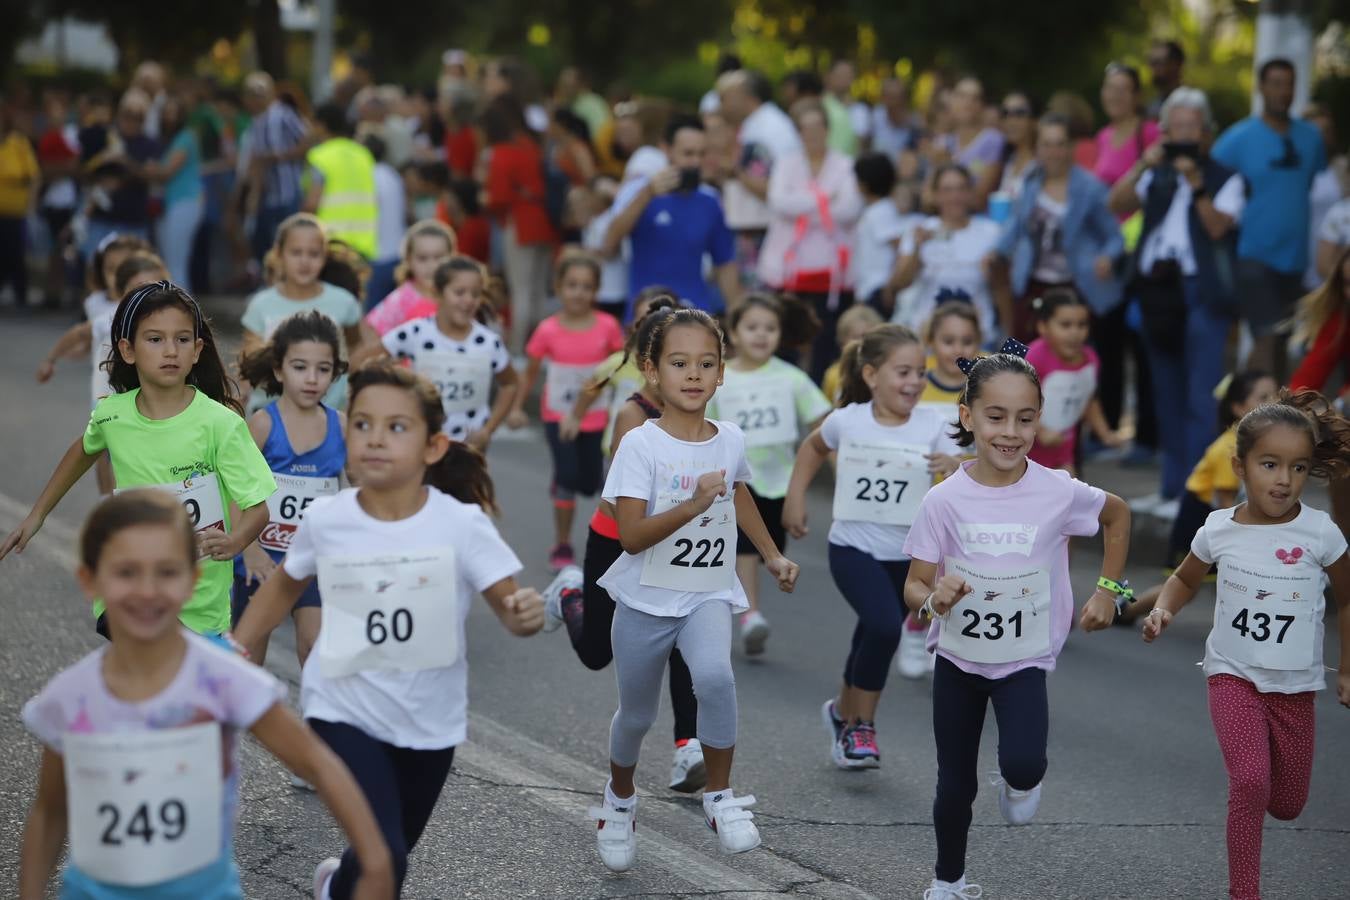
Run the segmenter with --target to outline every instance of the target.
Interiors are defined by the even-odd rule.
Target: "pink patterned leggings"
[[[1227,836],[1231,900],[1260,900],[1260,865],[1264,817],[1267,812],[1279,820],[1292,820],[1300,814],[1308,797],[1314,745],[1314,692],[1287,694],[1259,692],[1251,682],[1233,675],[1219,674],[1208,678],[1211,715],[1229,778]]]

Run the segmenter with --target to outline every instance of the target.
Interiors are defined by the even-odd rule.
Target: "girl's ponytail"
[[[840,389],[837,406],[841,408],[856,403],[866,403],[872,399],[872,392],[862,377],[861,340],[855,339],[847,344],[843,349],[840,360]]]
[[[485,456],[473,446],[452,440],[446,453],[438,462],[426,468],[425,483],[438,489],[464,503],[477,505],[490,515],[496,515],[500,512],[496,504],[494,484],[489,474]]]

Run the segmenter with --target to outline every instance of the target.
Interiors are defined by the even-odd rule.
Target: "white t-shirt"
[[[716,421],[717,434],[704,442],[687,442],[671,436],[652,420],[626,433],[613,458],[602,496],[613,504],[622,496],[646,500],[648,517],[656,512],[661,500],[663,509],[692,497],[697,479],[705,473],[725,470],[729,500],[736,484],[751,481],[751,472],[746,459],[744,433],[732,422]],[[749,607],[742,586],[734,576],[735,530],[731,530],[731,546],[722,547],[720,563],[731,567],[730,589],[711,591],[683,591],[641,583],[650,550],[636,555],[625,552],[597,582],[615,601],[647,614],[665,617],[684,617],[708,601],[721,600],[737,610]]]
[[[902,214],[890,198],[883,198],[870,203],[862,213],[855,231],[854,253],[852,259],[855,294],[860,300],[866,300],[883,287],[891,275],[897,256],[897,244],[923,217],[916,214]]]
[[[1320,286],[1323,280],[1318,275],[1316,269],[1316,254],[1320,234],[1331,210],[1339,204],[1344,206],[1340,174],[1335,167],[1329,166],[1314,177],[1309,194],[1310,221],[1309,263],[1305,271],[1304,286],[1311,291]],[[1343,211],[1342,228],[1350,224],[1350,207]],[[1346,236],[1336,245],[1343,246],[1350,241],[1350,236]]]
[[[118,303],[111,301],[104,291],[95,291],[83,300],[83,308],[85,315],[91,326],[91,400],[94,405],[103,397],[113,393],[108,378],[108,373],[101,368],[101,364],[108,359],[112,349],[112,322]]]
[[[835,410],[827,417],[820,429],[821,438],[830,450],[837,450],[847,441],[872,443],[913,445],[926,448],[926,452],[949,452],[949,442],[944,433],[949,426],[943,414],[933,407],[916,407],[906,423],[896,426],[885,426],[876,421],[873,411],[873,401],[849,405]],[[869,522],[835,519],[831,526],[828,538],[831,543],[860,550],[881,561],[903,560],[909,558],[902,552],[910,527]]]
[[[1333,204],[1323,218],[1316,236],[1318,241],[1330,243],[1338,247],[1343,247],[1350,243],[1350,196]]]
[[[621,242],[619,253],[612,257],[598,255],[603,246],[605,235],[617,212],[617,206],[612,206],[593,218],[583,230],[582,239],[583,246],[597,254],[601,267],[601,276],[597,299],[601,302],[609,303],[627,300],[630,288],[628,263],[629,243],[627,239]]]
[[[287,574],[299,581],[317,576],[319,558],[354,558],[453,547],[459,576],[454,595],[458,604],[458,646],[465,647],[464,622],[475,594],[520,571],[523,566],[498,533],[488,516],[477,506],[466,504],[429,487],[426,502],[416,514],[395,522],[377,520],[366,513],[357,502],[358,489],[351,488],[311,504],[295,534],[283,564]],[[466,738],[467,680],[468,663],[462,654],[452,666],[414,671],[366,671],[338,678],[324,676],[317,650],[307,660],[302,674],[301,703],[305,717],[353,725],[381,742],[412,749],[441,749],[459,744]]]
[[[767,102],[762,104],[744,120],[738,133],[739,152],[742,156],[749,152],[768,164],[770,171],[775,161],[801,149],[800,139],[790,117],[774,103]],[[733,231],[767,229],[772,217],[766,202],[753,194],[737,179],[729,179],[723,187],[723,202],[727,224]]]
[[[1326,575],[1324,570],[1347,552],[1345,537],[1326,513],[1303,504],[1296,519],[1283,525],[1244,525],[1234,521],[1234,508],[1212,512],[1191,543],[1191,553],[1202,562],[1219,565],[1214,624],[1206,642],[1204,669],[1206,676],[1227,673],[1250,681],[1260,692],[1295,693],[1324,689],[1323,653]],[[1251,663],[1250,655],[1272,653],[1307,662],[1300,668],[1270,668]],[[1247,660],[1234,658],[1246,654]]]
[[[454,403],[447,386],[440,383],[433,371],[419,367],[419,357],[426,363],[437,357],[477,357],[486,359],[490,375],[494,376],[512,365],[510,355],[500,336],[479,322],[473,322],[469,335],[462,341],[456,340],[440,331],[433,316],[408,322],[386,333],[382,339],[385,349],[397,359],[408,360],[416,371],[439,385],[447,408],[446,420],[442,430],[454,440],[463,440],[483,425],[490,416],[490,382],[486,390],[482,384],[472,384],[479,397],[477,406],[461,411],[451,409]],[[454,386],[457,396],[470,382],[458,377]]]
[[[396,169],[386,163],[377,163],[374,168],[374,175],[377,211],[377,261],[397,260],[400,256],[401,245],[406,225],[406,198],[404,182]]]
[[[995,320],[992,297],[982,266],[983,258],[995,249],[1001,232],[999,224],[985,217],[973,217],[964,229],[953,231],[945,230],[939,217],[928,217],[919,226],[933,233],[933,237],[924,243],[920,251],[921,269],[915,281],[915,301],[903,323],[920,332],[936,305],[938,294],[945,290],[967,294],[979,315],[982,334],[989,335],[995,332]],[[902,238],[900,255],[911,255],[914,251],[914,228]]]
[[[1141,251],[1140,266],[1142,272],[1148,273],[1158,260],[1175,259],[1184,276],[1196,275],[1197,268],[1190,237],[1188,215],[1192,200],[1192,187],[1186,179],[1178,178],[1177,187],[1164,218],[1146,238]],[[1244,184],[1240,175],[1233,174],[1211,200],[1216,210],[1239,222],[1245,204]],[[1145,171],[1136,184],[1136,193],[1142,203],[1145,199],[1153,178],[1153,169]]]

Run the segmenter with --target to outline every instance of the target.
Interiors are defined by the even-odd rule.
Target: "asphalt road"
[[[934,848],[930,819],[935,773],[928,683],[892,677],[877,717],[883,768],[848,774],[832,767],[818,716],[819,703],[835,690],[854,618],[830,581],[824,554],[828,495],[812,497],[813,534],[789,551],[803,571],[794,596],[770,595],[765,608],[774,628],[765,657],[751,661],[736,654],[741,732],[733,787],[757,795],[763,849],[734,858],[723,856],[701,820],[697,800],[665,790],[671,748],[668,712],[648,739],[639,778],[643,801],[638,868],[622,877],[608,874],[597,859],[586,811],[604,785],[608,722],[617,701],[613,675],[584,670],[561,632],[522,640],[508,636],[483,603],[470,615],[471,730],[428,830],[411,861],[407,898],[819,897],[823,898],[920,897],[931,876]],[[1201,597],[1158,646],[1144,647],[1133,629],[1072,635],[1051,680],[1050,768],[1037,821],[1024,829],[1004,826],[990,788],[977,798],[967,875],[991,898],[1215,898],[1226,896],[1224,833],[1226,779],[1209,719],[1200,660],[1211,604]],[[49,678],[98,644],[72,576],[75,530],[96,496],[90,476],[66,498],[28,552],[0,563],[5,628],[0,629],[0,738],[11,762],[0,774],[0,896],[14,896],[21,828],[33,791],[39,749],[19,721],[18,710]],[[6,313],[0,319],[0,412],[4,465],[0,467],[0,527],[8,531],[21,517],[87,418],[88,372],[81,363],[65,364],[48,386],[33,383],[32,369],[68,320]],[[1268,823],[1265,841],[1265,897],[1345,898],[1350,884],[1350,782],[1341,763],[1350,740],[1350,715],[1325,691],[1318,699],[1317,755],[1310,802],[1295,823]],[[250,899],[308,897],[312,865],[341,847],[340,836],[314,795],[291,789],[279,765],[248,742],[236,854]],[[500,529],[528,565],[523,581],[541,587],[549,581],[543,559],[551,536],[546,491],[549,467],[542,440],[517,439],[495,443],[489,455],[504,510]],[[1072,569],[1080,598],[1091,590],[1099,562],[1098,548],[1088,540],[1074,548]],[[1146,476],[1097,465],[1086,475],[1108,489],[1146,491]],[[1157,540],[1138,540],[1129,573],[1136,584],[1153,580]],[[294,686],[296,671],[289,635],[278,635],[268,663]],[[980,757],[982,769],[995,770],[992,715]],[[1335,627],[1328,627],[1327,659],[1336,660]]]

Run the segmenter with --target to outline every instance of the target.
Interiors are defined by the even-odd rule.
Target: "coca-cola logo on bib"
[[[266,549],[284,552],[288,550],[296,530],[296,526],[288,524],[273,522],[269,522],[259,536],[258,543]]]

